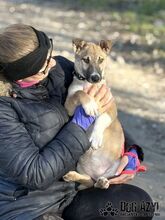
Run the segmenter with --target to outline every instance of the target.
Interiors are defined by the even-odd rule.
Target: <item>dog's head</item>
[[[75,55],[75,71],[87,80],[88,82],[93,83],[97,83],[101,81],[104,77],[105,72],[105,68],[107,64],[107,57],[109,53],[112,46],[112,45],[111,41],[107,40],[101,40],[99,44],[95,44],[90,42],[87,42],[81,39],[73,39],[73,44]]]

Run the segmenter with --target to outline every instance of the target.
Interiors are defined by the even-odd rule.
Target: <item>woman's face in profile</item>
[[[49,72],[50,69],[56,65],[56,61],[52,58],[49,60],[49,64],[46,59],[46,61],[44,65],[40,71],[38,73],[26,78],[19,80],[17,81],[26,81],[24,82],[39,81],[37,82],[41,81],[48,76]],[[49,57],[48,55],[47,59],[48,57]]]

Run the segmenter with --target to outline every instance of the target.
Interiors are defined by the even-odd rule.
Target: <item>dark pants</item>
[[[71,204],[66,208],[64,209],[63,216],[64,220],[148,220],[152,219],[154,211],[152,207],[152,200],[148,194],[143,190],[135,186],[126,184],[120,185],[112,185],[109,189],[105,190],[93,188],[86,189],[78,192]]]

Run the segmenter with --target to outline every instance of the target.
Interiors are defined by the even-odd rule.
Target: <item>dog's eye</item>
[[[82,58],[82,59],[85,63],[89,64],[89,57],[85,58]]]
[[[99,56],[98,63],[102,63],[104,60],[104,58],[100,57]]]

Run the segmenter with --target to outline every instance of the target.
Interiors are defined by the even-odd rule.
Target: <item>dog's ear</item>
[[[102,50],[106,52],[108,54],[110,51],[112,46],[112,42],[109,40],[101,40],[99,44]]]
[[[84,47],[87,45],[87,42],[81,39],[77,38],[76,38],[72,40],[73,48],[74,48],[74,52],[78,52]]]

